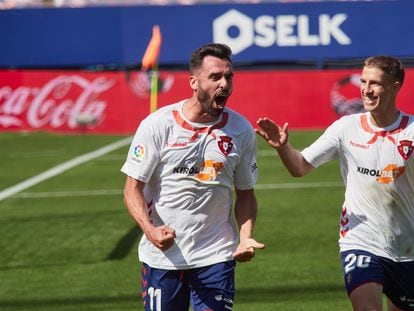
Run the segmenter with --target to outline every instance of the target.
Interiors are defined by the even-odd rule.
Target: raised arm
[[[313,166],[307,162],[299,151],[293,148],[289,141],[288,123],[284,124],[283,128],[270,119],[266,118],[259,118],[257,121],[258,128],[255,129],[256,133],[263,137],[269,145],[277,151],[284,165],[292,176],[297,177],[301,177],[309,173],[313,168]]]

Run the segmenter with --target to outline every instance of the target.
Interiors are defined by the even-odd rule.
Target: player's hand
[[[240,243],[237,248],[235,254],[234,252],[233,257],[236,261],[241,262],[245,262],[249,261],[254,257],[255,253],[255,249],[264,249],[265,245],[261,243],[259,243],[255,240],[251,238],[247,238],[240,242]]]
[[[255,129],[256,133],[263,137],[270,146],[276,149],[280,148],[285,145],[288,141],[288,123],[284,124],[283,128],[270,119],[266,118],[259,118],[257,121],[258,128]]]
[[[148,240],[161,250],[164,251],[170,248],[174,243],[175,234],[175,230],[172,229],[164,225],[157,227],[153,227],[150,231],[146,233]]]

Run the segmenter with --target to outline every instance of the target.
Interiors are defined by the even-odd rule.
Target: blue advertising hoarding
[[[363,58],[371,55],[388,54],[404,58],[414,58],[414,1],[401,0],[394,1],[313,2],[303,3],[217,4],[157,6],[143,6],[25,9],[0,11],[0,68],[80,67],[100,64],[120,66],[138,65],[150,39],[153,25],[160,25],[163,40],[159,61],[160,65],[182,65],[187,63],[190,54],[196,47],[209,42],[224,42],[232,47],[234,54],[233,61],[240,63],[255,63],[337,60]]]

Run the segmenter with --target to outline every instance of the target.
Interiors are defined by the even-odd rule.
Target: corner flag
[[[150,68],[157,70],[158,64],[158,59],[160,52],[162,37],[161,39],[161,34],[160,29],[158,25],[154,25],[156,26],[153,26],[152,37],[148,45],[144,55],[142,59],[142,70],[146,71]]]
[[[151,77],[150,102],[150,112],[154,112],[157,108],[158,79],[159,74],[158,69],[158,59],[160,52],[161,45],[162,39],[160,29],[158,25],[153,26],[152,36],[142,59],[142,64],[141,69],[145,71],[151,69],[150,77]]]

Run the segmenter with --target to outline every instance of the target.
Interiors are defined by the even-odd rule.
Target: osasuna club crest
[[[227,136],[219,136],[220,140],[218,141],[218,145],[221,152],[226,156],[230,153],[233,147],[232,138]]]
[[[400,145],[398,145],[398,150],[401,156],[406,160],[407,160],[410,158],[414,151],[413,142],[409,140],[402,140],[398,143],[400,143]]]

